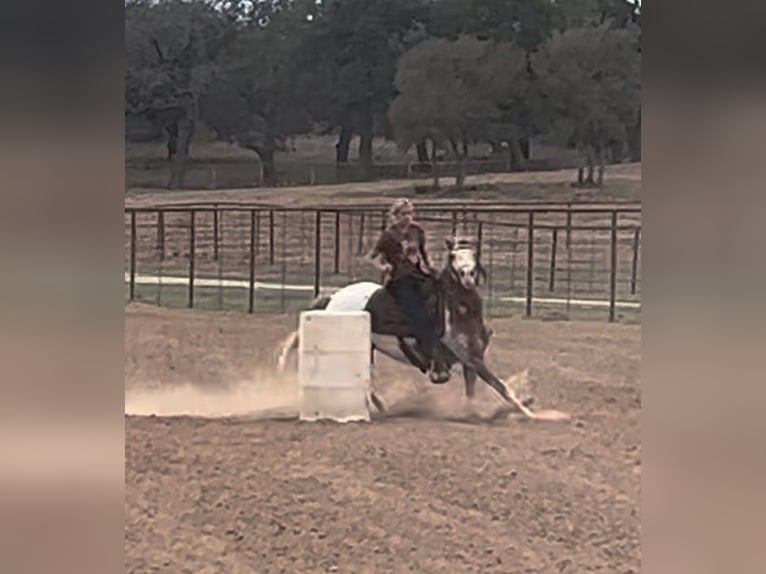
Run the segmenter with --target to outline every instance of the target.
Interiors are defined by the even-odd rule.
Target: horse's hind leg
[[[374,362],[374,354],[375,352],[374,347],[371,351],[370,380],[370,384],[368,392],[368,397],[369,401],[379,412],[384,413],[387,409],[385,403],[380,397],[376,390],[376,376]]]

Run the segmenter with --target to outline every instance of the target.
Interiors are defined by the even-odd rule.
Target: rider
[[[431,380],[436,383],[445,382],[449,376],[441,354],[436,333],[436,326],[426,310],[426,301],[422,287],[425,282],[436,276],[436,272],[432,269],[425,248],[425,231],[414,219],[414,207],[408,198],[400,198],[393,203],[388,212],[389,223],[368,257],[378,269],[389,276],[385,286],[400,306],[411,323],[418,343],[418,351],[428,359]]]

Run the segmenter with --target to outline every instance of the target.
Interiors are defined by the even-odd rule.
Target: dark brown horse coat
[[[483,315],[483,306],[481,298],[476,289],[466,289],[450,267],[446,267],[441,273],[439,278],[441,286],[444,291],[446,305],[449,316],[451,330],[457,334],[468,349],[471,357],[482,358],[489,344],[491,330],[485,325]]]

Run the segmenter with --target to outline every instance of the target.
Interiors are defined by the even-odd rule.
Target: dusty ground
[[[491,323],[497,334],[488,362],[502,377],[529,367],[537,407],[565,410],[574,418],[567,423],[530,423],[513,416],[488,423],[467,417],[458,382],[418,391],[411,372],[379,362],[380,392],[399,414],[364,425],[303,424],[289,418],[295,403],[292,382],[273,380],[263,368],[275,343],[291,329],[295,319],[129,306],[126,311],[126,413],[232,413],[228,418],[126,416],[126,572],[287,572],[638,572],[640,568],[640,380],[640,327],[597,323],[563,323],[502,319]],[[482,384],[474,414],[490,414],[497,403]]]

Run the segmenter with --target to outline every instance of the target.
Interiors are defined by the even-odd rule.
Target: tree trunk
[[[465,168],[463,158],[459,156],[457,163],[456,186],[457,190],[460,191],[462,190],[465,182]]]
[[[511,161],[511,168],[514,170],[523,170],[525,165],[524,153],[519,139],[512,138],[509,143],[509,150]]]
[[[518,144],[521,150],[523,160],[529,160],[531,156],[531,141],[527,138],[521,138],[518,140]]]
[[[587,155],[587,166],[588,172],[587,170],[586,185],[595,185],[594,176],[594,163],[593,152],[589,148]]]
[[[258,154],[261,161],[263,174],[262,185],[269,187],[274,187],[276,184],[276,174],[274,156],[274,146],[270,147],[260,148],[255,150]]]
[[[418,161],[421,164],[425,164],[429,163],[428,151],[425,139],[424,141],[418,143],[416,146]]]
[[[436,143],[432,139],[432,169],[434,191],[440,189],[439,170],[437,162]]]
[[[194,131],[195,123],[193,119],[189,117],[178,119],[177,126],[177,147],[171,163],[171,171],[168,189],[178,189],[183,187],[184,177],[188,159],[190,146]]]
[[[456,142],[451,140],[451,144],[456,157],[457,163],[457,171],[455,181],[457,190],[462,191],[465,180],[464,160],[464,156]],[[465,152],[466,146],[465,141],[462,146]]]
[[[336,145],[336,165],[348,164],[349,147],[354,132],[352,127],[348,121],[345,120],[341,127],[341,131],[339,136],[339,140]]]
[[[168,137],[167,144],[167,149],[168,153],[167,158],[170,162],[177,153],[178,135],[178,121],[174,121],[164,127]]]
[[[577,183],[578,187],[582,187],[584,184],[584,166],[583,168],[582,166],[578,168],[578,179]]]
[[[374,135],[373,130],[373,121],[371,105],[367,105],[361,113],[359,131],[360,131],[359,158],[363,173],[364,180],[369,180],[373,178],[373,139]]]
[[[604,164],[605,154],[603,149],[600,149],[598,153],[599,163],[598,169],[597,184],[599,187],[603,187],[603,183],[604,169],[605,169]]]

